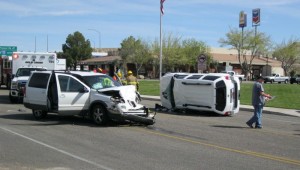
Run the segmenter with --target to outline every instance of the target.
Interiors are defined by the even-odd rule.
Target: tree
[[[85,40],[84,36],[79,32],[77,31],[72,34],[69,34],[66,40],[66,41],[65,45],[64,43],[62,48],[63,50],[63,56],[65,56],[67,61],[67,67],[70,67],[74,69],[75,71],[79,61],[91,58],[92,54],[92,50],[91,45],[89,40]]]
[[[281,67],[283,68],[285,75],[288,75],[289,72],[292,67],[297,61],[298,60],[300,60],[300,44],[298,40],[296,39],[291,39],[287,42],[284,41],[276,47],[273,53],[273,57],[274,57],[281,62]]]
[[[137,73],[138,75],[141,68],[141,67],[149,61],[151,56],[150,50],[148,45],[139,38],[140,39],[136,39],[132,36],[130,36],[122,41],[120,50],[120,54],[123,60],[123,63],[134,63],[136,67],[137,71]]]
[[[163,72],[167,72],[182,71],[190,72],[191,68],[195,68],[195,67],[197,63],[197,57],[201,54],[205,54],[209,57],[209,49],[207,45],[203,42],[192,38],[191,39],[187,39],[181,40],[183,39],[179,36],[175,36],[171,33],[170,32],[167,36],[163,36],[162,50],[163,56],[162,54],[163,60],[162,58],[163,66]],[[160,49],[159,40],[157,39],[152,43],[151,48],[153,59],[157,65],[157,70],[158,68],[159,62],[159,53]]]
[[[205,54],[207,57],[206,64],[208,67],[212,60],[211,56],[209,53],[210,49],[209,48],[204,42],[200,41],[198,41],[192,38],[193,39],[187,39],[182,41],[182,52],[179,60],[181,64],[182,64],[186,65],[187,71],[190,72],[190,68],[192,67],[196,67],[198,58],[197,57],[201,54]],[[196,69],[198,68],[194,68]]]
[[[256,33],[252,30],[239,31],[238,29],[230,29],[230,31],[226,34],[226,38],[222,38],[218,41],[221,45],[222,46],[226,46],[228,45],[237,50],[238,54],[238,60],[240,65],[242,69],[242,73],[244,73],[247,77],[249,72],[251,72],[252,68],[252,62],[254,58],[261,54],[265,54],[268,50],[267,50],[270,45],[270,37],[263,33],[259,32]],[[246,56],[247,51],[251,51],[250,58]]]

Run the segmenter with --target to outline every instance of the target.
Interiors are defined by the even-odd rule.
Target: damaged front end
[[[127,121],[149,125],[153,125],[155,122],[155,114],[153,114],[149,113],[149,109],[146,107],[138,103],[142,100],[141,99],[139,94],[136,90],[135,92],[135,87],[131,85],[127,86],[122,86],[109,90],[100,92],[111,97],[110,98],[111,105],[107,107],[107,109],[109,113],[112,118],[120,118]]]

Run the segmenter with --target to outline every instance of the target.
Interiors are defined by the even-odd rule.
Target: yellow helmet
[[[120,72],[117,73],[118,77],[122,77],[122,73]]]
[[[128,74],[132,74],[132,71],[130,70],[129,69]]]

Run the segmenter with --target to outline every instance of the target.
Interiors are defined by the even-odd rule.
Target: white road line
[[[55,147],[42,142],[23,135],[8,129],[3,127],[0,127],[0,129],[1,129],[5,131],[9,132],[20,137],[24,138],[33,142],[41,145],[54,150],[69,156],[82,161],[90,164],[102,169],[107,170],[112,170],[112,169],[102,165],[89,160],[83,158],[70,153],[63,150],[59,149]]]

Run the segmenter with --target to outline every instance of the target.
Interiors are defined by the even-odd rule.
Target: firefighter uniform
[[[129,70],[128,72],[128,76],[126,78],[126,84],[129,85],[135,85],[137,90],[139,89],[139,85],[136,77],[134,75],[133,77],[132,71]]]

